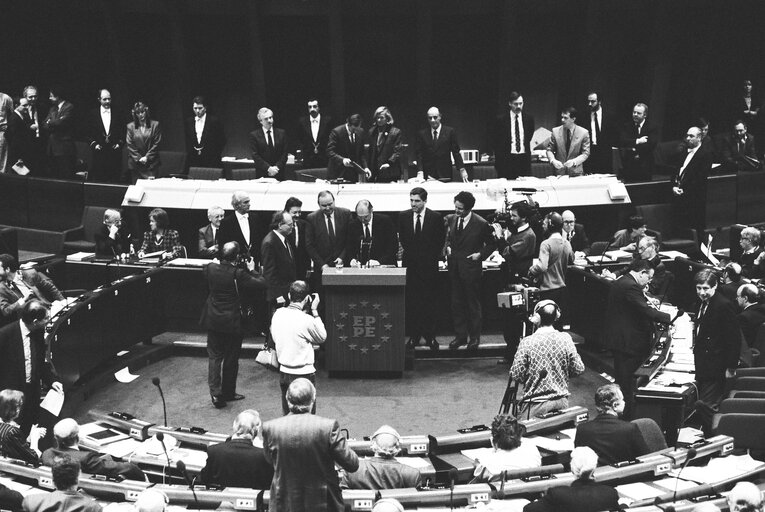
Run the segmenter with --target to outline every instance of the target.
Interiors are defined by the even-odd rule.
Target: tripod
[[[499,414],[508,414],[510,411],[514,417],[517,417],[517,411],[518,407],[517,400],[518,383],[512,380],[512,376],[509,376],[507,386],[502,399],[498,413]]]

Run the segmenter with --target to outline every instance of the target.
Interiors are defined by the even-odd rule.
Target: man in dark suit
[[[266,298],[272,309],[277,307],[277,303],[282,304],[287,302],[287,295],[291,283],[296,280],[295,250],[289,239],[293,229],[294,221],[289,213],[284,211],[273,214],[269,232],[265,237],[261,245],[261,258],[263,269],[263,273],[267,286]]]
[[[266,460],[274,466],[274,476],[270,489],[269,511],[274,512],[309,512],[319,510],[329,512],[341,512],[345,509],[335,464],[349,472],[355,472],[359,466],[358,456],[347,446],[345,438],[340,435],[340,429],[337,421],[310,414],[315,400],[315,388],[308,379],[298,378],[291,383],[286,394],[291,414],[266,422],[263,427],[263,442]]]
[[[239,244],[241,258],[251,257],[257,264],[260,260],[260,246],[263,236],[255,218],[249,214],[251,202],[249,194],[243,191],[235,191],[232,196],[231,204],[234,210],[234,214],[224,218],[221,222],[218,234],[218,246],[222,247],[226,242],[235,241]]]
[[[348,117],[345,124],[336,127],[329,133],[327,146],[328,166],[328,179],[332,180],[341,178],[354,183],[371,177],[371,172],[368,167],[364,144],[366,136],[361,126],[361,116],[355,112]]]
[[[64,299],[63,295],[49,278],[42,273],[33,269],[19,270],[19,264],[13,256],[6,254],[0,254],[0,323],[17,320],[26,302],[32,299],[38,299],[48,306],[55,301]]]
[[[66,418],[56,423],[53,430],[57,448],[49,448],[43,452],[41,459],[44,465],[53,466],[55,458],[65,454],[70,456],[80,464],[81,471],[88,474],[101,475],[116,479],[121,477],[131,480],[146,481],[143,471],[133,463],[115,461],[110,455],[84,450],[79,450],[79,425],[74,419]]]
[[[633,107],[632,120],[623,126],[620,134],[619,143],[622,165],[623,169],[620,178],[626,182],[650,181],[653,171],[653,153],[658,141],[658,135],[655,127],[649,126],[647,120],[647,105],[643,103],[638,103]]]
[[[694,280],[699,301],[696,309],[697,313],[694,322],[694,358],[696,382],[698,390],[698,400],[715,411],[723,395],[726,379],[733,376],[738,365],[741,347],[742,333],[730,302],[717,292],[718,276],[713,270],[705,269],[695,275]]]
[[[534,118],[530,115],[523,112],[524,102],[522,95],[515,91],[510,94],[508,101],[509,111],[497,119],[491,132],[492,138],[492,145],[495,155],[495,169],[499,178],[515,179],[519,176],[531,176],[531,153],[533,149],[531,142],[535,129]]]
[[[203,96],[196,96],[193,100],[193,108],[194,116],[186,119],[184,125],[184,129],[186,152],[186,172],[191,167],[212,167],[216,168],[221,166],[221,157],[226,141],[223,126],[217,117],[207,114],[207,103]]]
[[[480,284],[482,272],[482,263],[494,250],[496,245],[492,230],[486,220],[472,212],[476,199],[470,192],[462,191],[454,197],[455,213],[446,217],[446,250],[448,269],[451,286],[451,307],[456,338],[449,343],[450,350],[467,344],[467,350],[475,350],[479,347],[482,324],[482,311],[480,297]]]
[[[287,144],[285,130],[273,127],[274,121],[273,112],[264,106],[258,113],[258,117],[261,127],[250,133],[250,145],[254,162],[258,177],[271,177],[283,182],[286,178]]]
[[[39,300],[33,299],[26,302],[21,309],[20,320],[0,328],[0,353],[4,355],[0,360],[0,389],[14,389],[24,392],[24,403],[18,422],[23,432],[28,432],[32,424],[38,422],[41,382],[47,387],[63,394],[63,387],[51,365],[45,360],[46,347],[44,339],[44,329],[50,318],[49,309]],[[24,346],[28,344],[28,353]]]
[[[94,239],[96,246],[96,257],[105,258],[116,258],[129,254],[131,244],[130,235],[122,224],[121,211],[107,208],[104,213],[103,223],[99,228],[94,235]]]
[[[578,114],[575,108],[569,107],[561,110],[561,126],[553,128],[547,150],[547,156],[557,175],[581,176],[584,172],[583,164],[590,156],[590,143],[588,131],[576,124]]]
[[[220,227],[224,216],[224,209],[218,206],[213,206],[208,209],[207,214],[209,222],[210,223],[198,230],[198,257],[205,258],[211,259],[217,257],[219,250],[218,240]]]
[[[592,91],[587,96],[588,108],[582,112],[587,112],[587,120],[583,115],[579,125],[588,130],[590,142],[590,156],[584,163],[585,173],[613,173],[613,165],[612,146],[616,145],[616,131],[613,117],[605,114],[599,92]]]
[[[115,183],[120,183],[122,176],[122,159],[126,136],[126,119],[116,110],[112,109],[112,99],[110,91],[102,88],[99,92],[99,99],[100,107],[90,112],[85,120],[85,137],[91,149],[92,157],[91,167],[88,172],[88,181]]]
[[[295,265],[297,278],[304,281],[311,266],[311,259],[307,251],[306,242],[308,227],[307,221],[301,218],[302,214],[302,201],[295,197],[290,197],[285,203],[284,210],[292,216],[293,222],[293,229],[288,237],[294,249]]]
[[[706,217],[707,179],[710,173],[712,164],[712,153],[701,149],[701,130],[696,127],[690,127],[687,132],[685,140],[685,150],[679,153],[674,159],[674,166],[677,170],[671,179],[675,220],[679,226],[696,230],[699,239],[703,239],[705,231]]]
[[[574,442],[575,446],[586,446],[592,449],[597,453],[600,465],[605,465],[632,460],[650,451],[637,425],[619,418],[623,415],[625,404],[624,396],[618,384],[606,384],[597,389],[595,395],[595,405],[599,415],[590,421],[578,425]]]
[[[312,97],[307,103],[309,115],[301,117],[298,121],[297,132],[298,150],[302,152],[303,168],[319,168],[326,167],[328,163],[327,148],[328,140],[331,127],[331,118],[321,114],[318,100]]]
[[[416,154],[418,170],[418,177],[425,179],[431,178],[450,182],[452,178],[452,157],[463,181],[468,181],[468,175],[460,153],[460,149],[455,129],[442,125],[440,110],[436,107],[431,107],[427,113],[430,128],[418,132],[416,147]]]
[[[264,278],[253,274],[255,264],[252,259],[248,260],[246,271],[235,266],[239,256],[239,245],[234,242],[223,243],[219,263],[211,262],[203,270],[210,292],[202,311],[200,325],[208,330],[207,345],[209,359],[208,372],[208,384],[213,405],[217,408],[225,407],[227,401],[242,400],[244,396],[235,392],[242,341],[243,340],[241,295],[250,290],[267,287]]]
[[[615,381],[622,389],[626,403],[625,416],[629,419],[632,413],[634,387],[633,374],[650,353],[652,336],[654,331],[654,322],[670,323],[670,315],[654,308],[649,305],[643,291],[654,275],[654,269],[647,260],[637,259],[630,263],[629,271],[612,284],[608,297],[603,338],[605,346],[613,352]]]
[[[80,471],[79,463],[68,454],[64,454],[55,458],[52,464],[51,474],[55,490],[49,493],[32,493],[25,497],[23,503],[23,511],[28,512],[102,512],[102,507],[95,499],[78,490]]]
[[[258,411],[249,409],[238,414],[234,422],[232,436],[224,442],[209,446],[207,450],[207,462],[201,473],[202,481],[206,484],[218,484],[227,487],[238,487],[258,489],[262,490],[270,488],[273,475],[273,467],[266,461],[263,448],[254,446],[254,442],[257,438],[261,425],[261,420]]]
[[[306,246],[307,251],[313,262],[315,272],[320,278],[323,267],[342,265],[344,261],[347,247],[348,231],[351,219],[351,214],[349,210],[341,207],[336,207],[334,196],[330,191],[323,191],[318,194],[319,209],[308,215],[307,220],[308,228]]]
[[[761,294],[757,286],[753,284],[741,284],[736,293],[736,301],[741,311],[737,316],[737,319],[743,335],[749,347],[753,347],[755,343],[757,331],[765,322],[765,304],[760,302]]]
[[[44,122],[44,126],[49,135],[47,149],[47,154],[50,159],[50,166],[54,177],[62,179],[70,179],[74,177],[76,158],[76,147],[74,141],[74,105],[65,99],[58,88],[51,88],[49,98],[52,105]]]
[[[424,188],[416,187],[410,191],[410,209],[399,213],[398,224],[399,241],[403,249],[402,264],[407,269],[406,286],[406,311],[407,331],[411,335],[406,345],[412,348],[418,344],[421,337],[425,337],[425,343],[434,351],[440,349],[435,337],[435,312],[431,305],[435,303],[438,295],[438,262],[441,258],[445,239],[445,229],[443,219],[440,214],[426,208],[428,193]]]
[[[562,213],[563,225],[563,237],[568,240],[577,258],[583,255],[589,254],[590,244],[583,225],[576,222],[576,218],[574,214],[571,210],[566,210]]]
[[[748,133],[748,127],[744,121],[739,120],[734,123],[733,132],[725,135],[721,141],[721,158],[724,170],[728,172],[733,172],[757,170],[761,168],[761,163],[757,159],[754,136]]]
[[[396,259],[398,248],[396,233],[393,223],[387,216],[374,213],[372,204],[367,200],[360,200],[355,207],[356,218],[352,219],[349,225],[347,240],[347,246],[344,261],[347,265],[353,266],[370,264],[374,266],[379,265],[396,265]]]
[[[48,176],[48,166],[46,157],[47,139],[47,134],[44,129],[45,114],[40,105],[37,88],[31,84],[24,88],[23,95],[23,102],[24,106],[16,109],[21,122],[15,124],[13,135],[14,154],[16,158],[21,159],[28,169],[36,176]]]
[[[379,106],[374,113],[375,125],[370,129],[368,134],[369,150],[367,159],[371,172],[371,181],[381,183],[396,182],[402,173],[402,166],[403,143],[401,130],[393,125],[394,121],[392,114],[386,106]]]

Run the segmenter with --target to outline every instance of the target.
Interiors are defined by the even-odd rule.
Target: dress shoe
[[[240,394],[235,393],[231,396],[226,396],[223,398],[227,401],[238,401],[242,400],[246,397],[245,396]]]
[[[406,344],[406,347],[412,349],[418,345],[419,341],[419,337],[413,337],[415,336],[411,337],[410,337]]]
[[[211,395],[212,404],[218,409],[222,408],[226,406],[226,402],[221,396],[217,396]]]
[[[467,340],[456,338],[449,343],[449,347],[451,350],[455,350],[459,347],[463,345],[467,344]]]
[[[426,339],[426,345],[429,346],[431,351],[437,351],[441,348],[435,338],[429,338],[431,339]]]
[[[471,339],[467,345],[467,350],[470,351],[474,351],[478,349],[479,345],[479,340],[475,339],[472,340]]]

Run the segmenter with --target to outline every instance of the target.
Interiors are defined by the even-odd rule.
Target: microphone
[[[674,318],[672,318],[668,325],[670,326],[674,324],[676,320],[685,314],[685,313],[684,309],[680,308],[678,308],[677,312]],[[695,452],[694,455],[695,457]]]
[[[672,501],[673,504],[677,499],[679,479],[682,472],[693,458],[695,458],[697,454],[696,448],[690,447],[687,451],[685,460],[682,465],[678,473],[676,478],[676,482],[673,494]],[[675,508],[674,505],[669,506],[664,509],[667,512],[675,512]],[[661,501],[661,497],[657,497],[656,500],[655,505],[658,505]]]
[[[451,468],[448,473],[449,477],[450,485],[450,510],[453,510],[453,496],[455,484],[455,481],[457,477],[457,471],[455,468]]]
[[[600,263],[603,264],[603,259],[605,256],[606,252],[610,249],[613,244],[615,240],[613,239],[611,239],[604,249],[600,256]]]
[[[166,447],[164,440],[164,433],[159,431],[156,435],[157,440],[161,443],[164,452],[166,457],[167,463],[168,470],[171,466],[170,460]],[[166,471],[164,472],[163,473],[163,483],[164,485],[165,481],[167,475],[167,471]]]
[[[158,388],[161,398],[163,407],[164,425],[167,428],[167,417],[166,404],[163,392],[160,383],[159,377],[152,377],[152,384]]]
[[[199,503],[194,487],[194,482],[189,476],[185,463],[180,459],[176,464],[176,468],[181,472],[192,493],[197,509],[201,509]]]

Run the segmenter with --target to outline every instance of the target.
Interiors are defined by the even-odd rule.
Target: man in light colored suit
[[[209,224],[203,227],[198,230],[198,254],[200,258],[207,258],[211,259],[217,256],[219,251],[219,246],[217,241],[219,228],[224,217],[224,211],[222,207],[218,206],[213,206],[208,209],[207,213]]]
[[[308,379],[298,378],[291,383],[286,394],[290,414],[264,423],[262,433],[266,460],[274,466],[274,477],[271,484],[269,508],[270,512],[343,512],[344,505],[335,463],[350,473],[359,469],[358,456],[347,446],[345,438],[340,435],[338,421],[310,414],[315,400],[315,387]]]
[[[554,128],[547,148],[547,156],[557,175],[581,176],[583,172],[583,163],[588,159],[590,152],[590,141],[588,131],[584,128],[576,125],[577,112],[575,108],[569,107],[561,110],[561,119],[562,125]]]

